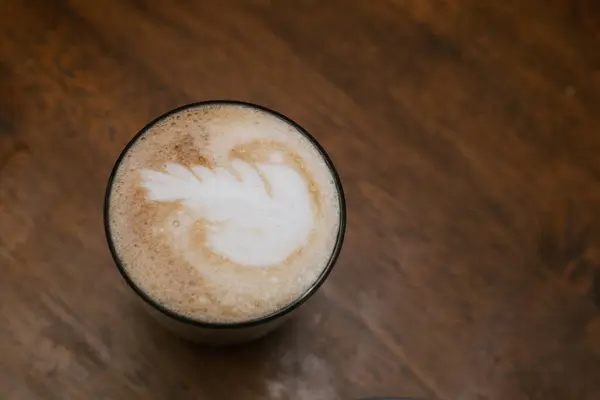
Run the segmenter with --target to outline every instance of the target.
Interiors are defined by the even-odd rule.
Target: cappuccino
[[[334,173],[320,149],[292,123],[268,111],[240,103],[201,103],[169,114],[146,128],[127,148],[115,170],[107,204],[107,219],[110,241],[124,273],[139,290],[166,309],[178,315],[206,323],[239,323],[271,315],[295,302],[317,282],[328,266],[338,244],[342,215],[340,193]]]

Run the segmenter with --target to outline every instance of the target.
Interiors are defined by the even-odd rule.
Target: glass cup
[[[262,337],[279,326],[293,315],[319,288],[325,281],[333,268],[340,253],[345,233],[346,217],[346,210],[343,189],[339,176],[331,160],[320,144],[304,129],[300,125],[283,115],[265,107],[245,102],[226,100],[214,100],[188,104],[170,111],[153,120],[134,136],[121,152],[115,163],[108,180],[105,197],[104,210],[104,224],[106,237],[111,254],[119,272],[125,281],[141,301],[144,307],[157,321],[168,329],[181,337],[200,343],[213,345],[232,344],[250,341]],[[256,109],[270,114],[282,120],[302,133],[316,148],[329,168],[339,194],[339,204],[340,214],[339,229],[336,242],[325,268],[311,286],[300,296],[286,306],[268,315],[262,317],[241,322],[229,323],[218,323],[196,320],[174,312],[168,309],[153,299],[129,277],[115,248],[110,229],[109,218],[109,210],[111,192],[115,175],[120,164],[131,147],[155,124],[172,115],[194,107],[201,107],[207,105],[239,105]]]

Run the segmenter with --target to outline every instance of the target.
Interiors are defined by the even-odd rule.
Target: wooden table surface
[[[201,399],[330,400],[392,395],[444,400],[598,400],[600,395],[600,3],[590,0],[511,0],[492,2],[476,0],[236,0],[207,1],[133,0],[94,2],[83,0],[2,0],[0,7],[0,399]],[[272,107],[305,125],[331,154],[345,186],[349,217],[345,246],[335,271],[314,299],[293,322],[263,341],[236,348],[209,350],[175,338],[147,317],[115,269],[105,243],[101,212],[106,179],[117,154],[132,135],[154,116],[184,103],[215,98],[241,99]]]

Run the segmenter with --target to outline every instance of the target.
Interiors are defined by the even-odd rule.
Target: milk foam
[[[108,212],[111,239],[125,272],[138,287],[156,301],[176,313],[207,322],[240,322],[270,314],[288,305],[307,291],[325,269],[335,247],[340,226],[340,200],[334,177],[318,149],[297,129],[282,119],[260,110],[240,105],[208,105],[185,110],[163,119],[147,130],[127,151],[116,170],[110,193]]]
[[[165,172],[142,170],[142,186],[147,188],[149,200],[166,202],[181,201],[193,218],[206,220],[210,224],[206,234],[206,242],[210,249],[237,264],[250,267],[261,267],[280,264],[295,251],[307,243],[313,224],[314,215],[306,182],[298,172],[286,165],[279,163],[267,163],[254,166],[237,158],[231,162],[232,170],[222,167],[211,169],[198,165],[187,168],[179,164],[170,163],[165,166]],[[274,153],[270,160],[281,160],[278,154]],[[177,247],[185,250],[188,245],[180,242]]]

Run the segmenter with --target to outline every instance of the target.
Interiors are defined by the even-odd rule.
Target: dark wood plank
[[[600,397],[600,208],[600,123],[597,118],[600,105],[600,9],[593,1],[540,0],[485,3],[474,0],[379,1],[229,0],[217,3],[156,0],[23,2],[6,0],[0,5],[0,392],[2,399],[139,398],[345,399],[387,394],[437,399],[596,399]],[[266,104],[301,122],[326,146],[339,169],[347,192],[349,220],[346,244],[336,272],[298,319],[274,335],[249,346],[211,351],[178,340],[149,322],[117,275],[105,246],[100,213],[105,180],[116,155],[132,134],[155,115],[186,102],[210,98],[235,98]]]

